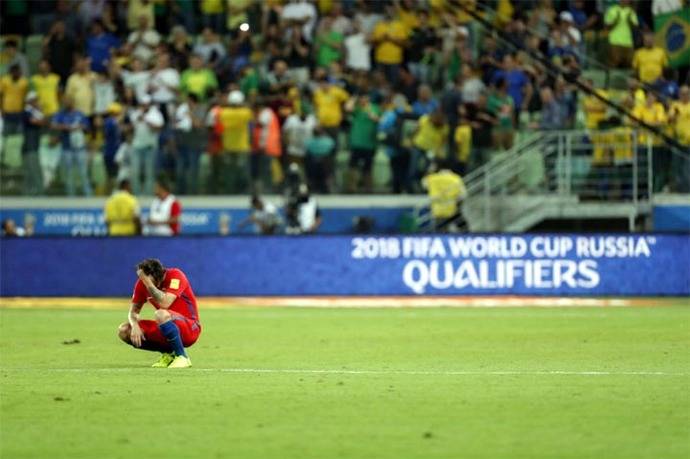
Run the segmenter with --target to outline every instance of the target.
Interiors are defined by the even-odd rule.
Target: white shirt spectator
[[[155,147],[158,143],[158,131],[163,127],[164,121],[163,115],[156,106],[149,106],[147,110],[140,108],[135,109],[130,113],[130,118],[133,128],[133,139],[132,144],[134,148],[148,148]]]
[[[157,31],[153,29],[149,29],[143,32],[136,30],[131,32],[128,38],[128,43],[134,46],[133,55],[140,58],[145,62],[149,62],[153,56],[155,51],[155,47],[160,43],[161,38]]]
[[[176,130],[186,132],[191,132],[193,125],[192,115],[190,110],[189,103],[184,102],[176,108],[175,115],[175,120],[174,125]]]
[[[132,91],[137,102],[140,102],[147,93],[150,76],[150,71],[142,71],[134,72],[123,69],[122,74],[123,82],[124,86]]]
[[[476,103],[478,100],[481,93],[485,91],[486,87],[482,80],[476,76],[472,76],[464,81],[461,88],[462,97],[462,101],[466,103]]]
[[[127,179],[131,179],[131,169],[132,151],[132,147],[131,143],[126,141],[121,143],[115,155],[114,160],[118,167],[117,182]]]
[[[344,45],[346,49],[346,67],[350,69],[368,71],[371,69],[371,47],[366,38],[365,33],[361,32],[348,36],[344,41]]]
[[[94,114],[101,115],[105,113],[110,105],[115,102],[116,98],[114,86],[111,80],[96,80],[93,85],[94,95]]]
[[[218,42],[212,42],[210,43],[200,43],[196,45],[193,49],[193,54],[197,54],[201,56],[205,63],[209,63],[214,57],[214,62],[219,60],[226,56],[226,50],[222,43]]]
[[[293,114],[288,117],[284,123],[282,130],[285,138],[288,154],[297,157],[305,157],[306,153],[306,143],[312,138],[317,122],[316,118],[312,115],[308,115],[303,120],[298,114]]]
[[[285,21],[306,21],[303,25],[303,34],[306,40],[312,42],[312,35],[317,19],[317,12],[315,7],[313,4],[303,0],[298,0],[284,6],[281,15],[281,19]]]
[[[152,71],[149,83],[149,89],[153,102],[160,104],[167,104],[175,101],[180,83],[180,74],[175,68],[167,68],[159,71]]]

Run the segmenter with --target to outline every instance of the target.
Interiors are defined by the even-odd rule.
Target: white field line
[[[235,304],[246,306],[262,306],[322,308],[344,307],[353,308],[393,308],[458,307],[524,307],[528,306],[547,307],[624,307],[629,306],[633,303],[626,299],[606,298],[526,297],[385,297],[281,297],[279,298],[236,298],[231,301]]]
[[[502,308],[539,307],[553,308],[572,307],[622,307],[655,305],[662,302],[658,299],[632,298],[541,297],[497,296],[419,296],[343,297],[319,296],[315,297],[202,297],[198,298],[200,309],[223,309],[231,307],[286,307],[309,308],[425,308],[448,307]],[[116,309],[127,303],[126,299],[108,298],[0,298],[0,307],[15,308],[93,309]]]
[[[596,370],[588,371],[554,370],[533,371],[511,370],[484,371],[476,370],[409,370],[323,369],[282,369],[260,368],[192,368],[188,372],[252,374],[306,374],[329,375],[372,375],[389,376],[393,375],[426,376],[681,376],[688,377],[690,373],[667,372],[657,371],[600,371]],[[68,373],[128,373],[134,370],[159,371],[145,368],[39,368],[10,368],[0,369],[0,371],[15,372],[45,372]]]

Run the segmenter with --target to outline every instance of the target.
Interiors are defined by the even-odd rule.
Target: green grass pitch
[[[0,309],[0,458],[115,458],[300,458],[544,458],[669,459],[690,457],[690,309],[684,306],[619,308],[473,308],[354,309],[244,308],[204,310],[200,305],[204,330],[199,342],[189,350],[195,367],[186,370],[148,369],[158,355],[133,349],[117,341],[115,330],[126,314],[126,301],[121,311],[97,310]],[[77,338],[80,343],[62,344]]]

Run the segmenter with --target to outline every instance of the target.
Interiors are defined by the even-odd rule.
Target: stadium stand
[[[3,142],[0,192],[4,195],[109,195],[120,179],[130,178],[134,190],[150,194],[153,177],[162,172],[173,180],[176,195],[281,192],[288,165],[295,162],[313,190],[322,193],[420,193],[428,168],[443,159],[468,185],[464,208],[470,230],[519,230],[530,226],[518,218],[529,209],[548,215],[570,213],[599,215],[601,207],[582,208],[589,201],[609,202],[608,212],[634,219],[649,212],[654,192],[690,192],[690,96],[688,92],[688,42],[680,49],[664,40],[670,26],[687,22],[690,7],[679,2],[677,10],[660,2],[508,1],[440,0],[364,1],[358,0],[272,1],[87,0],[79,2],[33,2],[3,1],[1,71]],[[419,226],[425,224],[426,207],[417,209]],[[81,129],[73,121],[86,117]]]

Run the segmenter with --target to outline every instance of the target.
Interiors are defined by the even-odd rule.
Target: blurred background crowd
[[[639,121],[658,130],[653,135],[645,130],[635,141],[654,145],[658,190],[684,191],[687,177],[672,174],[676,165],[670,146],[690,148],[690,99],[687,62],[655,41],[660,16],[688,11],[683,1],[577,0],[404,0],[382,1],[344,0],[3,0],[2,5],[0,72],[0,108],[2,112],[2,192],[32,195],[107,195],[125,178],[135,194],[153,195],[156,176],[166,175],[175,194],[254,194],[281,191],[290,163],[301,172],[313,192],[326,193],[419,192],[428,167],[435,162],[463,176],[509,148],[530,130],[615,129],[630,138]],[[593,163],[607,164],[632,156],[632,140],[623,142],[628,150],[604,148],[607,133],[598,131],[588,138]]]

